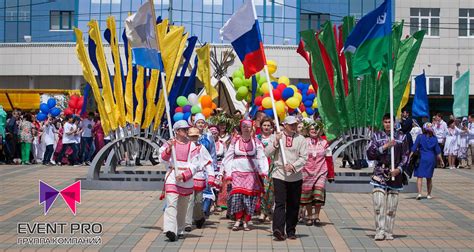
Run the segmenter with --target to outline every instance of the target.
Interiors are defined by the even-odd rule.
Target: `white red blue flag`
[[[249,78],[262,70],[266,64],[266,59],[264,51],[263,44],[256,12],[253,0],[246,0],[240,9],[236,11],[220,30],[221,38],[230,41],[235,51],[243,65],[245,78]]]

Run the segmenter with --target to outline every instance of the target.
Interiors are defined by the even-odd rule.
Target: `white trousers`
[[[190,226],[193,224],[193,220],[196,221],[201,219],[204,218],[204,214],[202,210],[203,195],[202,191],[198,192],[194,191],[194,193],[189,196],[185,221],[186,226]]]
[[[163,232],[165,233],[169,231],[173,232],[177,235],[183,232],[185,224],[186,212],[189,200],[189,196],[181,196],[177,194],[173,193],[166,193],[166,202],[167,206],[164,213],[164,219]]]

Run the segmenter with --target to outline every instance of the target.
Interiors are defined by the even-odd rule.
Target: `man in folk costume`
[[[393,240],[393,234],[394,222],[398,204],[399,193],[403,188],[403,168],[407,165],[409,157],[409,144],[404,134],[399,131],[395,131],[393,140],[390,140],[391,120],[390,115],[386,114],[383,118],[383,123],[384,131],[378,131],[374,133],[368,147],[367,154],[368,159],[375,161],[374,173],[370,183],[375,186],[372,193],[375,216],[375,225],[376,229],[375,240]],[[390,148],[394,148],[395,160],[395,168],[391,171],[391,152]]]
[[[263,144],[256,138],[252,132],[252,121],[244,119],[240,121],[241,135],[233,138],[224,157],[223,165],[227,179],[232,179],[232,190],[230,191],[229,206],[229,214],[235,216],[236,222],[232,229],[234,231],[238,231],[242,223],[245,231],[250,231],[249,222],[252,215],[254,215],[258,198],[263,190],[262,179],[260,178],[267,175],[269,166],[265,156]]]
[[[199,129],[193,127],[188,130],[188,139],[195,144],[195,148],[191,150],[191,159],[192,163],[197,169],[193,177],[194,183],[194,193],[191,194],[187,208],[186,219],[186,224],[185,231],[189,233],[192,229],[192,223],[194,219],[197,229],[201,229],[205,222],[205,217],[203,213],[203,191],[207,185],[206,181],[213,186],[214,182],[214,169],[212,165],[212,160],[211,156],[205,147],[200,144],[198,140],[201,134]]]
[[[289,239],[296,240],[296,225],[298,221],[298,216],[302,186],[303,177],[301,172],[306,162],[307,156],[307,143],[305,138],[296,132],[298,123],[297,119],[293,116],[288,116],[283,120],[284,132],[280,132],[271,137],[269,143],[265,149],[266,156],[275,156],[273,178],[275,201],[275,205],[272,228],[273,228],[273,235],[277,241],[282,241],[286,239],[285,230],[288,238]],[[283,163],[279,142],[280,139],[283,139],[285,158],[286,156],[286,164]]]
[[[159,150],[159,155],[160,163],[163,163],[167,169],[164,185],[164,190],[166,201],[166,208],[164,214],[164,222],[163,231],[166,235],[169,241],[177,241],[177,235],[183,234],[185,224],[186,212],[189,200],[189,196],[193,194],[194,186],[193,177],[198,167],[192,162],[192,150],[196,149],[196,145],[188,139],[187,134],[189,126],[186,121],[181,120],[174,123],[173,130],[175,133],[175,139],[171,139],[163,146]],[[172,149],[173,145],[175,153],[176,160],[173,160]]]

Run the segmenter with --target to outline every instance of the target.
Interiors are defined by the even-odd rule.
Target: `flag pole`
[[[165,79],[165,75],[164,71],[160,71],[162,86],[163,95],[165,100],[165,107],[168,124],[170,139],[174,139],[174,134],[171,122],[170,109],[170,104],[169,106],[167,87]],[[154,5],[153,0],[149,0],[150,5],[151,9],[154,27],[155,37],[157,47],[161,52],[160,48],[160,45],[158,39],[158,35],[156,23],[156,17]],[[174,145],[171,145],[171,152],[173,160],[172,163],[172,167],[176,169],[176,153],[174,149]],[[176,170],[174,174],[176,178]]]
[[[264,68],[265,74],[266,76],[269,93],[271,98],[272,106],[273,113],[277,131],[279,134],[281,131],[279,121],[275,105],[275,102],[272,90],[273,90],[273,86],[272,86],[270,77],[267,65],[265,63]],[[280,147],[282,156],[283,164],[284,165],[286,165],[287,164],[285,152],[284,154],[284,148],[282,139],[280,139],[279,142]]]
[[[393,71],[390,67],[389,72],[389,85],[390,93],[389,91],[390,107],[390,140],[394,140],[394,117],[393,113],[394,108],[393,101]],[[390,149],[391,159],[391,171],[394,171],[395,167],[395,163],[394,156],[395,158],[394,152],[394,148],[393,145]],[[393,181],[396,179],[392,175],[391,180]]]

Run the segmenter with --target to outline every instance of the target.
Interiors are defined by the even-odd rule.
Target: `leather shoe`
[[[297,238],[295,234],[290,234],[290,236],[289,234],[287,238],[290,240],[296,240]]]
[[[166,237],[168,238],[170,242],[173,242],[177,240],[177,237],[175,233],[171,231],[167,231],[166,233]]]
[[[274,236],[276,241],[284,241],[286,239],[285,235],[280,232],[282,231],[276,230],[273,232],[273,236]]]

